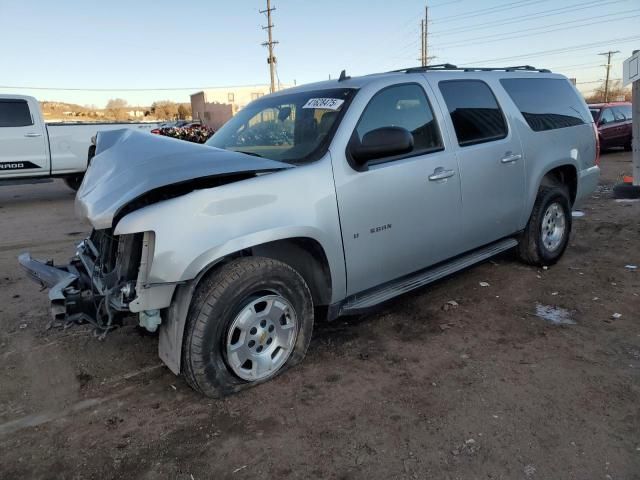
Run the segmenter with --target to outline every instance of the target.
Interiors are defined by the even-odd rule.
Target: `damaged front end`
[[[92,234],[78,245],[75,255],[66,266],[56,266],[52,263],[33,260],[27,252],[19,256],[19,262],[27,271],[31,278],[49,290],[53,316],[52,325],[68,326],[77,323],[91,323],[97,334],[103,336],[131,314],[139,314],[139,324],[153,333],[161,323],[160,311],[169,316],[175,288],[185,280],[181,278],[167,278],[162,272],[172,266],[170,256],[153,260],[157,237],[152,228],[141,228],[138,233],[115,234],[118,224],[128,216],[148,208],[151,213],[155,206],[198,191],[214,189],[228,184],[245,181],[269,173],[294,168],[292,165],[238,152],[225,150],[131,130],[125,129],[99,132],[96,141],[96,155],[92,159],[75,199],[76,215],[93,226]],[[180,216],[175,214],[162,223],[179,224]],[[150,268],[154,262],[155,273]]]
[[[27,272],[30,277],[44,288],[49,288],[49,297],[51,304],[52,319],[50,325],[66,327],[80,323],[89,323],[95,327],[95,334],[103,337],[111,330],[122,323],[123,318],[131,313],[130,304],[136,297],[137,290],[141,289],[145,279],[148,252],[153,246],[153,232],[114,236],[111,229],[94,230],[90,236],[79,244],[75,255],[66,266],[54,266],[52,261],[44,263],[33,259],[28,252],[19,256],[19,263]],[[154,319],[146,319],[141,314],[141,319],[150,322],[146,327],[150,330],[155,330],[159,323],[159,315],[154,326]],[[154,316],[152,311],[149,316]]]

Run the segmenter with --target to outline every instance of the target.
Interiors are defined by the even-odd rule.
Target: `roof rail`
[[[447,71],[463,71],[467,72],[478,71],[503,71],[507,72],[520,71],[534,71],[542,73],[550,73],[550,69],[540,69],[529,65],[525,65],[505,67],[461,67],[451,64],[446,63],[444,64],[440,64],[405,68],[392,71],[394,72],[402,72],[409,73],[444,70]]]

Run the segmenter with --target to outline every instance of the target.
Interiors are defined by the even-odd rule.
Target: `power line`
[[[402,23],[400,27],[396,28],[395,28],[390,32],[394,33],[401,30],[405,30],[407,26],[411,25],[415,21],[415,17],[410,17],[412,18],[408,19]],[[436,8],[456,3],[460,3],[467,0],[450,0],[452,1],[443,2],[436,4],[430,6],[430,8]]]
[[[443,32],[434,32],[431,36],[437,36],[458,35],[466,32],[491,28],[516,23],[521,23],[521,21],[537,20],[538,19],[590,8],[593,6],[602,6],[624,2],[629,0],[611,0],[603,2],[597,0],[586,3],[578,3],[558,8],[538,12],[510,18],[509,20],[496,22],[473,26],[469,28],[455,29],[448,29]]]
[[[445,6],[456,3],[459,3],[466,0],[450,0],[452,1],[447,1],[438,3],[431,5],[430,9],[431,8],[436,8],[440,7]]]
[[[255,84],[245,84],[243,85],[204,86],[182,87],[171,87],[149,88],[75,88],[73,87],[69,88],[26,86],[4,85],[0,85],[0,89],[11,89],[57,91],[75,91],[98,92],[130,92],[165,91],[198,91],[210,89],[217,89],[258,86]]]
[[[596,42],[589,43],[560,48],[528,53],[529,54],[505,57],[500,57],[482,60],[476,60],[472,62],[462,63],[461,66],[466,66],[474,64],[478,64],[502,61],[507,61],[531,58],[553,54],[565,53],[572,51],[582,50],[594,47],[600,46],[607,43],[626,43],[640,39],[640,36],[633,36],[623,37]]]
[[[455,21],[481,16],[498,13],[504,11],[524,7],[550,0],[520,0],[518,1],[481,9],[461,14],[446,16],[434,21],[434,24],[437,24]]]
[[[611,14],[591,17],[536,27],[507,32],[476,37],[450,43],[439,44],[439,47],[452,47],[466,45],[471,41],[475,45],[495,42],[507,39],[522,38],[520,37],[542,34],[557,31],[563,29],[557,29],[545,30],[551,27],[564,26],[571,24],[597,19],[599,21],[578,25],[574,25],[575,28],[613,21],[621,20],[624,18],[615,18],[603,21],[604,18],[614,16],[638,12],[640,12],[640,8]],[[525,32],[529,32],[544,29],[544,31],[519,35]],[[484,39],[492,39],[484,42],[477,43],[477,40],[482,40]],[[640,15],[626,17],[623,19],[634,18]],[[515,36],[505,37],[512,34],[519,34]]]

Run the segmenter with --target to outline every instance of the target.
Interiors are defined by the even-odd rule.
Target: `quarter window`
[[[591,117],[584,102],[567,80],[550,78],[509,78],[500,80],[502,85],[516,105],[532,130],[537,132],[575,126],[591,122]]]
[[[356,128],[356,133],[360,141],[365,135],[373,130],[385,127],[401,127],[407,130],[414,136],[414,146],[411,152],[404,154],[401,158],[408,156],[435,151],[443,148],[442,142],[432,110],[423,89],[417,84],[403,84],[386,88],[377,93],[371,100],[365,109]]]
[[[29,126],[33,124],[28,105],[25,100],[0,100],[0,127],[14,127]]]
[[[495,97],[487,84],[478,80],[452,80],[439,82],[439,87],[443,96],[452,120],[458,141],[460,146],[467,146],[501,139],[507,137],[507,127],[504,117]]]

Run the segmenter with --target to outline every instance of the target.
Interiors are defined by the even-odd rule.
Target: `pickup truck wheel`
[[[628,151],[626,152],[632,151],[632,142],[630,139],[629,142],[624,145],[624,151]]]
[[[191,387],[208,396],[218,398],[266,381],[301,362],[309,345],[314,322],[313,303],[310,291],[303,278],[291,267],[279,261],[260,257],[245,257],[230,262],[202,280],[194,295],[187,318],[182,351],[182,372]]]
[[[76,191],[78,190],[82,182],[84,175],[82,174],[78,174],[76,175],[68,176],[63,178],[64,181],[67,186],[73,190]]]
[[[567,246],[571,230],[572,222],[570,199],[567,187],[560,184],[549,186],[540,186],[531,216],[527,225],[519,240],[518,251],[519,257],[526,263],[538,266],[548,266],[556,263],[562,255]]]

